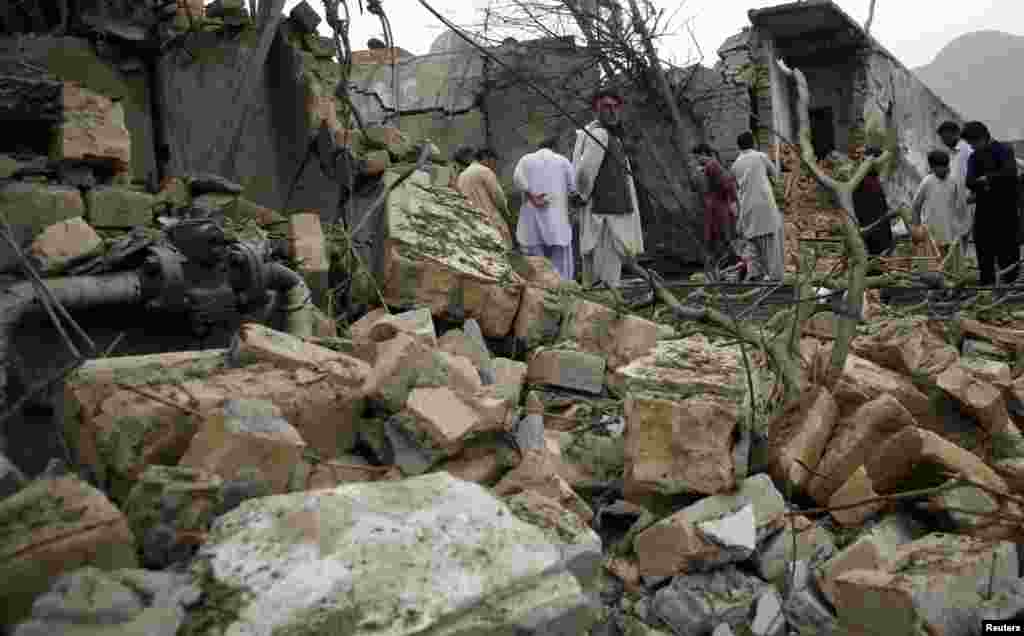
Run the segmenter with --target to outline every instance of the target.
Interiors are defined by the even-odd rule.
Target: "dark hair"
[[[694,147],[692,151],[693,154],[711,157],[714,157],[714,151],[709,145],[705,143],[701,143]]]
[[[949,132],[955,134],[960,134],[960,126],[955,122],[950,120],[946,120],[938,127],[937,131],[940,135],[946,132]]]
[[[497,161],[499,158],[496,152],[492,149],[487,147],[483,147],[477,151],[475,156],[477,161],[484,161],[490,159]]]
[[[737,144],[741,150],[746,150],[754,148],[754,137],[753,133],[749,131],[745,131],[737,137]]]
[[[613,88],[607,87],[608,88],[603,88],[594,93],[591,99],[591,105],[594,106],[598,100],[606,97],[615,99],[621,103],[624,103],[624,99],[619,91]]]
[[[950,163],[950,154],[942,150],[933,150],[927,154],[927,160],[930,167],[948,167]]]
[[[457,148],[453,155],[453,158],[455,162],[463,164],[471,163],[477,151],[472,146],[464,145]]]
[[[972,121],[965,124],[961,133],[961,138],[970,144],[990,138],[990,133],[987,127],[979,121]]]
[[[557,147],[559,139],[558,135],[553,135],[543,139],[537,146],[542,149],[546,149],[555,150]]]

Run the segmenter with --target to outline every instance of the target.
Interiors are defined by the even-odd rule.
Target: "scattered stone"
[[[921,627],[928,633],[943,634],[968,634],[977,628],[975,610],[987,595],[989,588],[998,589],[1011,584],[1019,575],[1014,545],[1006,541],[997,544],[965,536],[932,534],[897,549],[896,555],[884,570],[857,569],[845,572],[835,580],[836,599],[835,604],[839,618],[844,624],[855,625],[868,632],[877,634],[914,633]]]
[[[637,534],[633,542],[642,575],[669,576],[680,573],[702,571],[735,560],[720,547],[705,541],[696,530],[696,524],[734,511],[752,503],[756,521],[757,537],[759,542],[782,526],[785,509],[784,500],[767,475],[761,474],[749,478],[740,484],[736,494],[724,494],[708,497],[654,524]]]
[[[783,611],[783,602],[775,587],[769,585],[759,596],[756,602],[753,621],[750,628],[753,636],[782,636],[787,633],[787,621]]]
[[[528,361],[527,381],[534,384],[541,384],[570,389],[592,394],[601,394],[604,388],[606,361],[604,357],[579,351],[564,349],[542,349],[533,352]]]
[[[75,477],[36,480],[15,494],[0,501],[0,568],[0,625],[13,625],[29,617],[35,597],[49,589],[61,574],[89,565],[105,570],[137,567],[134,537],[125,516],[99,491]]]
[[[656,592],[653,604],[654,613],[678,634],[707,634],[716,624],[725,623],[735,629],[749,626],[751,609],[755,601],[767,586],[757,578],[744,574],[732,564],[708,573],[674,577],[671,584]]]
[[[244,323],[240,328],[238,355],[242,362],[260,362],[273,363],[276,367],[286,369],[312,369],[329,377],[331,381],[339,385],[356,389],[362,389],[370,374],[370,367],[363,361],[343,353],[319,346],[301,338],[255,323]]]
[[[442,472],[399,481],[348,485],[333,489],[252,500],[219,519],[197,558],[209,564],[215,582],[244,592],[236,614],[224,628],[228,633],[286,631],[330,624],[334,632],[360,636],[382,632],[417,633],[443,629],[465,634],[487,624],[487,631],[533,634],[585,634],[594,621],[592,603],[570,568],[562,547],[551,542],[544,530],[520,520],[482,487],[455,479]]]
[[[494,489],[500,497],[524,491],[534,491],[555,501],[568,510],[576,514],[586,523],[590,523],[594,516],[592,509],[569,485],[557,472],[557,466],[547,451],[524,450],[522,463],[504,476]]]
[[[747,504],[735,512],[716,519],[701,522],[696,525],[698,532],[702,538],[722,548],[728,553],[734,553],[734,557],[729,560],[742,561],[751,556],[757,547],[757,540],[753,505]]]
[[[937,385],[957,400],[967,413],[973,416],[980,426],[993,435],[1015,429],[1011,421],[1002,389],[981,377],[969,366],[963,362],[950,367],[938,377]],[[1010,386],[1008,366],[1002,365],[1005,372],[1004,388]]]
[[[957,350],[946,342],[929,327],[927,320],[918,318],[908,320],[902,319],[883,323],[874,335],[856,337],[851,344],[851,351],[861,357],[906,376],[923,376],[931,378],[936,377],[957,361],[959,357]]]
[[[545,436],[543,411],[544,407],[537,393],[531,391],[527,397],[525,407],[526,414],[520,419],[515,433],[517,444],[522,450],[543,450],[545,446]]]
[[[933,408],[930,399],[915,386],[911,378],[881,366],[852,353],[847,358],[843,372],[833,391],[833,395],[839,407],[841,417],[846,417],[855,411],[860,406],[885,394],[889,394],[902,404],[921,426],[927,426],[933,422],[941,423]],[[828,368],[832,344],[819,347],[815,354],[817,368]]]
[[[117,570],[109,572],[90,567],[85,567],[58,578],[48,592],[37,599],[33,605],[31,618],[13,631],[13,636],[49,636],[53,634],[88,634],[98,636],[113,636],[123,634],[144,634],[148,636],[175,636],[185,616],[186,609],[199,601],[201,590],[192,584],[191,578],[186,574],[140,570]]]
[[[570,306],[561,325],[560,339],[577,341],[581,351],[606,356],[609,368],[616,369],[648,354],[657,345],[657,324],[631,314],[619,316],[614,309],[585,299],[576,299]]]
[[[302,458],[306,445],[299,433],[282,416],[281,410],[271,402],[255,399],[231,400],[226,401],[222,410],[207,413],[179,464],[184,467],[218,475],[226,479],[237,479],[246,471],[257,471],[261,479],[265,481],[271,493],[280,494],[288,492],[292,469]]]
[[[85,198],[90,224],[102,228],[129,228],[137,226],[148,226],[152,224],[158,201],[156,196],[130,188],[115,186],[102,186],[88,190]]]
[[[624,408],[627,423],[625,438],[626,465],[625,470],[625,492],[628,499],[642,503],[644,497],[653,494],[670,495],[684,493],[714,494],[731,491],[736,485],[732,455],[733,435],[736,424],[736,409],[719,401],[701,396],[672,400],[641,394],[628,393]]]
[[[543,346],[549,346],[555,343],[558,339],[565,310],[564,301],[554,288],[544,288],[528,282],[523,288],[522,297],[513,328],[516,345],[520,350],[527,351]]]
[[[4,184],[0,183],[0,211],[10,224],[29,226],[35,234],[49,226],[70,219],[86,217],[86,211],[80,192],[75,188],[26,182],[11,182]]]
[[[64,117],[63,122],[56,130],[52,154],[56,159],[99,162],[112,168],[114,172],[123,172],[131,163],[131,136],[125,125],[125,113],[121,102],[96,93],[74,82],[63,82],[63,99]]]
[[[40,273],[46,276],[59,273],[69,266],[93,255],[103,247],[103,241],[91,226],[79,216],[47,227],[33,242],[28,252],[33,259]]]
[[[102,483],[109,484],[113,498],[122,500],[145,467],[153,463],[175,464],[184,456],[206,413],[219,410],[227,399],[255,399],[271,401],[308,444],[327,458],[351,450],[355,443],[355,432],[366,404],[361,389],[330,381],[328,374],[307,368],[287,369],[270,362],[257,362],[237,368],[228,367],[224,349],[202,351],[105,358],[87,361],[66,382],[64,433],[71,451],[81,464],[93,470]]]
[[[915,427],[907,427],[891,438],[869,458],[866,468],[875,490],[881,494],[938,486],[946,481],[935,469],[942,469],[954,474],[960,474],[976,482],[1005,492],[1007,487],[1004,481],[977,456],[932,432]]]
[[[869,456],[889,437],[908,425],[913,427],[916,423],[910,413],[891,395],[884,395],[861,406],[851,415],[839,421],[836,425],[821,460],[813,467],[814,473],[808,481],[807,493],[821,505],[827,505],[831,498],[867,460]]]
[[[576,489],[602,490],[611,487],[621,479],[624,470],[625,454],[623,439],[586,431],[572,432],[558,432],[552,431],[545,434],[545,440],[549,450],[559,459],[559,474]]]
[[[429,173],[419,170],[390,193],[386,206],[388,246],[385,253],[381,291],[386,305],[402,307],[418,306],[429,307],[434,317],[460,323],[471,317],[477,320],[484,335],[489,338],[504,338],[510,333],[519,305],[523,284],[513,269],[500,231],[488,223],[483,213],[468,203],[452,199],[449,189],[431,186]],[[399,170],[393,167],[384,173],[385,186],[398,179]],[[373,138],[376,128],[367,130],[367,138]],[[425,225],[438,231],[423,232]]]
[[[769,423],[768,431],[769,445],[769,469],[773,477],[780,483],[800,491],[805,491],[814,474],[814,468],[819,462],[830,439],[839,414],[838,406],[827,388],[819,387],[816,391],[808,394],[796,404],[788,408]]]
[[[755,559],[756,566],[761,577],[770,582],[781,585],[784,581],[787,564],[799,560],[806,561],[813,564],[823,561],[833,555],[836,549],[834,538],[826,528],[809,520],[802,516],[796,516],[789,519],[780,531],[766,540],[759,549]]]
[[[149,560],[166,566],[167,555],[176,556],[181,550],[177,549],[182,543],[192,548],[190,538],[204,536],[213,520],[222,510],[222,491],[224,484],[219,476],[183,466],[174,467],[154,465],[146,468],[126,499],[123,510],[144,555],[162,554],[164,556]],[[147,542],[151,530],[160,525],[167,526],[173,531],[167,546],[158,532],[154,537],[159,545],[153,545]]]
[[[366,333],[366,338],[375,342],[384,342],[393,338],[399,333],[404,333],[414,338],[426,346],[433,348],[439,346],[434,323],[429,308],[420,308],[393,315],[386,312],[377,315],[368,326],[362,329],[359,333]],[[450,353],[467,357],[466,352],[450,350]],[[352,325],[353,334],[357,333],[356,325]],[[372,311],[367,317],[376,313]]]
[[[596,588],[604,560],[600,537],[575,514],[565,509],[556,501],[533,491],[525,491],[506,498],[506,503],[517,517],[540,528],[546,532],[553,544],[564,544],[563,550],[566,566],[577,578],[585,590],[592,590]]]
[[[899,548],[911,542],[921,534],[921,527],[908,517],[898,514],[894,514],[884,518],[861,536],[856,541],[839,552],[815,570],[815,579],[824,596],[834,605],[839,601],[835,580],[845,572],[859,569],[872,570],[885,570],[896,555]]]
[[[446,456],[445,452],[427,444],[418,443],[415,426],[405,421],[411,418],[395,415],[387,419],[384,424],[384,431],[390,445],[392,461],[406,476],[416,476],[424,473]]]
[[[787,567],[788,574],[787,581],[791,586],[786,591],[785,610],[788,624],[800,634],[807,636],[827,635],[835,632],[838,627],[836,617],[822,597],[815,584],[812,569],[807,561],[799,560]]]
[[[828,501],[827,506],[831,508],[830,515],[841,525],[847,527],[857,527],[883,510],[886,505],[884,500],[848,508],[837,509],[839,507],[870,500],[878,497],[865,468],[861,465],[841,488],[837,490]]]
[[[292,214],[289,218],[289,242],[291,259],[297,263],[298,271],[303,275],[313,295],[314,304],[323,308],[328,286],[328,277],[330,265],[319,213]]]

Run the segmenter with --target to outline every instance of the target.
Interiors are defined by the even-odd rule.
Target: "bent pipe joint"
[[[289,334],[299,337],[311,337],[313,333],[313,305],[311,292],[304,279],[300,274],[279,263],[267,263],[264,270],[264,278],[267,289],[276,292],[278,310],[286,314],[285,329]]]

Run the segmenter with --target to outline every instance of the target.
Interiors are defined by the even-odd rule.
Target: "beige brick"
[[[323,306],[323,298],[328,286],[328,277],[330,265],[324,236],[319,215],[315,213],[292,214],[289,218],[289,242],[292,259],[298,263],[297,268],[306,280],[314,297],[314,302],[319,306]]]
[[[530,383],[544,384],[596,394],[602,393],[605,377],[606,361],[604,357],[584,352],[564,349],[541,349],[529,357],[527,379]]]
[[[34,241],[28,251],[35,260],[42,274],[51,274],[60,272],[70,263],[93,254],[102,248],[103,242],[94,229],[79,216],[47,227]]]

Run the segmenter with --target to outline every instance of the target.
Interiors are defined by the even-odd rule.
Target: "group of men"
[[[577,134],[571,160],[556,152],[557,136],[545,140],[515,164],[513,186],[522,193],[522,204],[516,221],[495,172],[498,157],[491,149],[459,149],[455,158],[459,171],[450,184],[472,201],[499,230],[507,243],[528,255],[547,257],[564,280],[576,279],[574,247],[579,248],[584,286],[619,284],[623,266],[645,250],[635,181],[622,136],[623,98],[613,90],[601,90],[591,99],[595,119]],[[994,285],[998,271],[1004,283],[1016,280],[1019,256],[1021,179],[1012,146],[993,140],[986,126],[976,121],[963,126],[947,121],[936,131],[948,150],[936,150],[928,154],[930,173],[921,183],[913,202],[912,239],[922,241],[924,225],[946,255],[952,248],[962,255],[969,235],[973,234],[982,285]],[[704,203],[704,237],[708,272],[719,272],[719,265],[731,257],[738,261],[737,270],[745,280],[782,280],[785,270],[783,218],[776,203],[772,179],[778,177],[777,165],[764,153],[756,150],[753,133],[744,131],[736,140],[741,153],[726,171],[714,150],[704,143],[693,149],[697,167],[695,181]],[[864,178],[852,196],[859,225],[872,228],[863,235],[868,253],[874,256],[889,254],[895,243],[880,174],[875,169]],[[869,147],[864,154],[878,156],[882,150]],[[572,217],[578,218],[578,236],[574,236]]]
[[[576,279],[572,216],[578,216],[578,242],[583,268],[582,277],[585,287],[603,283],[614,288],[620,282],[623,265],[645,249],[636,190],[630,163],[622,141],[622,123],[623,97],[613,90],[601,90],[592,98],[595,119],[582,130],[578,130],[571,161],[556,151],[558,137],[552,137],[540,142],[537,150],[522,157],[515,165],[513,183],[523,198],[513,234],[508,201],[495,173],[497,157],[489,148],[474,152],[468,148],[459,148],[454,158],[459,171],[451,185],[474,203],[499,230],[511,246],[517,246],[527,255],[547,257],[563,279]]]
[[[949,250],[956,250],[955,256],[963,252],[969,236],[973,236],[979,271],[979,283],[983,286],[994,285],[998,279],[1003,284],[1015,282],[1018,274],[1020,255],[1020,217],[1021,177],[1012,146],[995,140],[983,123],[976,121],[966,123],[962,129],[956,122],[946,121],[936,131],[948,150],[933,150],[928,156],[930,173],[922,181],[913,202],[913,236],[920,241],[925,227],[946,256]]]
[[[776,166],[766,154],[754,149],[754,135],[750,132],[744,132],[736,139],[741,152],[727,172],[721,165],[715,151],[708,144],[701,144],[693,149],[698,169],[695,180],[704,202],[704,236],[708,274],[716,274],[722,264],[732,256],[740,256],[739,274],[746,280],[782,280],[784,273],[784,221],[776,203],[771,179],[778,174]]]

